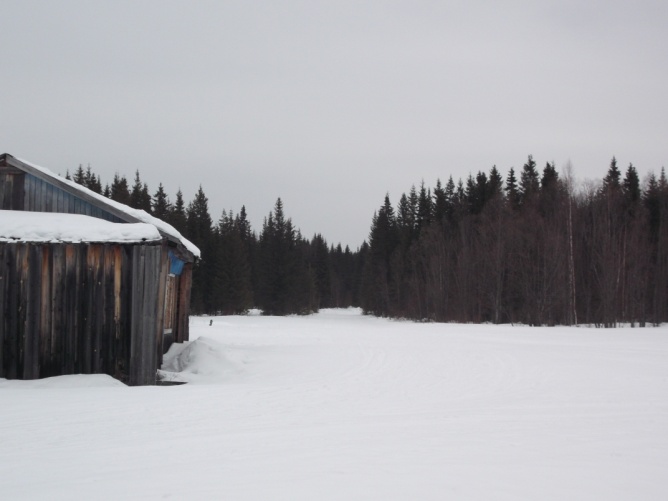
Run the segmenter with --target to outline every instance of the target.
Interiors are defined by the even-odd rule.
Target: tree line
[[[575,324],[580,323],[614,326],[621,322],[642,326],[668,321],[668,185],[664,168],[658,178],[651,173],[642,185],[633,164],[622,173],[613,157],[603,181],[575,185],[570,167],[561,176],[551,162],[540,171],[531,155],[517,173],[512,167],[504,177],[496,167],[455,183],[451,176],[445,185],[412,187],[394,207],[388,194],[372,218],[369,238],[356,251],[328,244],[320,233],[305,239],[286,214],[280,197],[257,233],[252,229],[244,206],[238,212],[224,211],[216,222],[209,213],[208,200],[201,186],[192,201],[186,204],[179,189],[172,204],[161,183],[152,196],[136,171],[133,185],[117,173],[112,183],[103,187],[98,176],[79,165],[72,179],[96,192],[167,221],[203,251],[193,273],[192,310],[196,313],[240,314],[257,307],[267,314],[308,314],[324,307],[361,306],[366,314],[424,321],[518,323],[533,325]]]
[[[346,307],[359,303],[359,291],[362,266],[360,254],[340,245],[329,245],[322,235],[318,234],[306,239],[285,214],[282,200],[278,198],[273,209],[265,218],[259,234],[253,230],[244,206],[236,213],[225,209],[218,220],[214,221],[209,213],[208,199],[201,186],[191,201],[186,203],[180,188],[173,203],[161,183],[152,195],[137,170],[132,185],[124,175],[116,174],[111,184],[103,186],[99,176],[93,173],[89,165],[85,170],[81,164],[72,175],[66,174],[67,178],[111,199],[148,213],[167,222],[199,248],[202,255],[193,268],[193,281],[190,310],[197,314],[243,314],[256,307],[266,314],[279,315],[312,313],[326,307]]]
[[[481,172],[455,184],[451,176],[445,187],[438,181],[433,190],[422,185],[418,191],[414,186],[393,208],[388,195],[373,217],[370,232],[360,300],[364,311],[375,315],[423,320],[464,322],[523,323],[531,325],[548,325],[585,323],[612,327],[622,322],[643,326],[649,322],[656,324],[668,320],[668,184],[663,168],[658,179],[651,173],[642,189],[636,168],[630,164],[623,175],[613,157],[603,183],[574,186],[570,169],[562,178],[552,163],[547,163],[541,173],[530,155],[519,173],[510,168],[505,180],[494,166],[488,174]]]

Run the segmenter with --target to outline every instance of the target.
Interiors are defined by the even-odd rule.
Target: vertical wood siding
[[[6,207],[9,209],[42,212],[51,212],[70,213],[86,215],[114,222],[125,222],[118,217],[110,213],[51,184],[30,174],[24,174],[23,185],[24,200],[21,206]]]
[[[154,384],[156,371],[162,360],[162,332],[166,279],[169,266],[165,245],[91,244],[40,244],[0,242],[0,377],[28,379],[78,373],[106,373],[132,385]]]
[[[181,274],[178,278],[178,289],[177,308],[176,331],[174,334],[174,341],[181,343],[189,340],[189,316],[191,295],[192,279],[192,271],[193,263],[186,263]]]
[[[0,210],[10,210],[22,207],[24,202],[24,192],[23,187],[25,174],[21,172],[7,171],[4,172],[0,171]]]

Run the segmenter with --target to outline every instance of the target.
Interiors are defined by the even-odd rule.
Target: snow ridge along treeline
[[[74,180],[113,199],[163,218],[202,250],[202,257],[194,271],[192,306],[194,313],[244,313],[255,306],[270,315],[305,314],[327,307],[361,306],[366,314],[434,321],[521,323],[536,325],[574,324],[581,323],[614,326],[621,322],[640,326],[668,321],[668,182],[663,168],[658,178],[651,173],[642,185],[633,164],[622,174],[614,157],[602,182],[576,186],[571,169],[560,177],[553,163],[547,163],[541,173],[531,155],[517,173],[512,167],[504,178],[496,167],[455,183],[451,176],[444,187],[439,180],[434,189],[422,185],[401,196],[395,209],[388,195],[372,219],[369,237],[356,251],[328,244],[321,234],[305,239],[284,212],[280,197],[265,220],[259,235],[250,226],[244,206],[238,213],[223,211],[217,223],[213,223],[202,187],[187,206],[180,191],[172,204],[161,185],[152,197],[137,171],[132,189],[120,174],[103,190],[99,177],[78,167]]]

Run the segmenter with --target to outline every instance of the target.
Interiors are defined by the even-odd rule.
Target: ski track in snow
[[[645,329],[537,328],[481,325],[421,324],[364,317],[356,310],[326,310],[310,317],[223,317],[191,319],[191,339],[201,338],[212,358],[181,376],[191,382],[182,386],[128,388],[105,376],[74,376],[31,382],[0,380],[0,478],[3,499],[116,499],[339,500],[465,499],[470,500],[553,499],[664,500],[668,495],[668,328]]]

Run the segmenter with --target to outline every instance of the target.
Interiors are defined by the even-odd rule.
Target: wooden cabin
[[[163,354],[172,342],[187,341],[192,267],[200,251],[169,225],[147,214],[110,200],[45,169],[4,154],[0,156],[0,378],[30,379],[69,374],[105,373],[131,385],[154,385]]]

